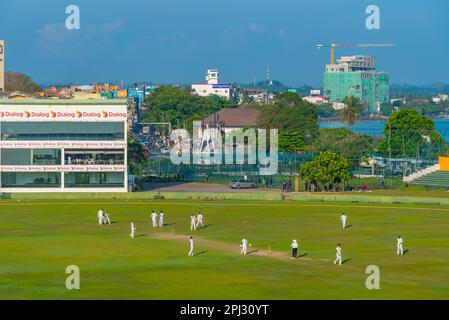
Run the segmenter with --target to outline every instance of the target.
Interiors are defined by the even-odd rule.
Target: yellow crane
[[[368,47],[392,47],[396,45],[394,44],[337,44],[333,43],[329,45],[318,44],[317,47],[318,49],[325,48],[330,48],[330,64],[334,64],[335,62],[335,48],[340,47],[359,47],[363,48]]]

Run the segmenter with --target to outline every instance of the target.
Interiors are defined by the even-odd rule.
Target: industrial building
[[[126,192],[128,188],[127,163],[127,109],[126,100],[99,100],[95,101],[49,100],[40,99],[32,100],[16,100],[0,99],[0,192]]]
[[[324,80],[324,95],[328,97],[330,102],[334,102],[341,103],[347,96],[355,96],[368,106],[367,112],[371,114],[379,112],[381,104],[389,102],[389,78],[387,73],[381,72],[377,72],[375,66],[374,58],[369,56],[354,55],[356,56],[344,56],[335,63],[326,65]]]
[[[220,75],[218,69],[208,69],[205,78],[207,83],[196,84],[192,84],[191,88],[194,93],[200,96],[207,96],[216,95],[223,98],[228,100],[232,97],[233,89],[231,84],[220,84]]]

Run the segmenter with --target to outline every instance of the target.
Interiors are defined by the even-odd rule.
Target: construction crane
[[[363,47],[361,48],[368,47],[392,47],[396,45],[394,44],[337,44],[333,43],[329,45],[318,44],[317,47],[318,49],[325,48],[330,48],[330,64],[334,64],[335,62],[335,48],[340,47]]]

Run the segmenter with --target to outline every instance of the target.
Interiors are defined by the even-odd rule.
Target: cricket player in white
[[[240,246],[241,248],[241,254],[246,255],[247,253],[248,241],[245,236],[242,240],[242,242]]]
[[[398,235],[397,242],[397,255],[404,255],[403,248],[403,240],[400,235],[399,237]]]
[[[97,216],[99,220],[99,225],[102,225],[104,220],[103,213],[103,209],[100,209],[98,212]]]
[[[197,220],[196,227],[197,229],[200,224],[201,224],[201,227],[204,228],[203,221],[203,216],[201,212],[199,212],[197,216]]]
[[[164,214],[162,210],[159,215],[159,227],[163,227]]]
[[[192,235],[189,240],[189,248],[190,250],[188,254],[189,256],[193,256],[194,248],[194,241]]]
[[[340,221],[341,219],[343,229],[347,228],[346,227],[346,223],[347,217],[345,213],[344,212],[341,216]]]
[[[154,211],[152,211],[151,216],[153,227],[156,228],[157,226],[157,213]]]
[[[196,219],[194,214],[192,212],[191,219],[191,231],[196,231]]]
[[[130,237],[133,238],[135,237],[135,233],[136,229],[133,222],[131,222],[131,232]]]
[[[291,242],[292,251],[292,255],[291,259],[297,259],[298,245],[297,240],[293,240],[292,244]]]
[[[106,221],[108,224],[111,224],[110,217],[110,215],[106,213],[105,215],[104,213],[104,221],[106,225]]]
[[[334,264],[337,264],[337,262],[340,266],[342,263],[342,251],[341,244],[337,244],[339,245],[336,248],[336,259],[334,260]]]

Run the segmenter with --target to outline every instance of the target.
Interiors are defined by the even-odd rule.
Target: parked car
[[[232,180],[230,183],[230,188],[233,189],[251,188],[255,188],[256,187],[256,183],[254,181],[236,180]]]

